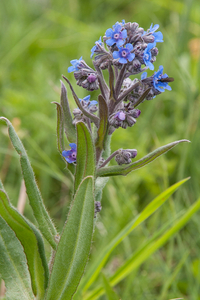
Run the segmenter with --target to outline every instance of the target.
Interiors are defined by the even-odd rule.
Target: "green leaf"
[[[108,280],[102,272],[102,274],[103,286],[108,300],[119,300],[119,298],[110,285],[110,284]]]
[[[24,249],[31,278],[33,293],[39,297],[39,298],[43,296],[48,283],[48,278],[49,274],[47,262],[46,260],[44,246],[42,238],[39,232],[35,227],[35,226],[25,219],[11,204],[7,196],[3,190],[0,190],[0,214],[2,217],[16,234],[16,236],[21,243]]]
[[[81,288],[85,291],[87,290],[96,279],[101,270],[105,264],[108,258],[111,253],[121,241],[137,227],[156,211],[177,189],[180,186],[190,178],[187,178],[183,180],[178,182],[167,189],[158,196],[151,202],[150,202],[140,214],[125,226],[109,244],[103,250],[96,261],[87,272],[87,273],[81,285]]]
[[[161,147],[160,147],[147,155],[141,159],[135,162],[128,165],[117,166],[113,166],[100,168],[98,169],[96,175],[100,177],[114,176],[119,175],[126,175],[132,171],[140,168],[148,164],[154,160],[161,155],[165,153],[170,150],[178,144],[182,142],[191,142],[183,138],[183,140],[176,141]]]
[[[35,180],[34,173],[23,145],[16,133],[12,125],[8,119],[1,117],[0,119],[5,121],[7,123],[9,135],[12,143],[15,149],[20,156],[20,160],[22,172],[24,178],[26,189],[33,212],[39,226],[39,228],[46,239],[51,245],[55,250],[57,245],[54,238],[57,234],[56,230],[45,208],[42,197],[39,190]]]
[[[79,186],[72,203],[68,218],[59,242],[56,254],[46,298],[46,300],[70,300],[75,292],[82,276],[89,256],[92,239],[93,230],[94,214],[93,177],[86,177]]]
[[[117,284],[120,281],[119,278],[124,278],[124,276],[122,276],[121,272],[125,272],[125,267],[129,268],[129,272],[127,274],[131,273],[130,272],[130,268],[133,270],[137,268],[146,260],[156,251],[161,247],[176,233],[186,225],[188,221],[192,218],[193,214],[200,210],[200,197],[187,211],[184,215],[177,220],[173,226],[169,229],[160,237],[155,241],[153,241],[143,248],[143,251],[140,251],[136,258],[134,254],[133,255],[127,262],[126,260],[125,266],[120,267],[120,270],[117,271],[116,274],[111,277],[110,281],[110,285],[113,286]],[[100,296],[104,294],[104,291],[102,287],[98,287],[92,291],[82,299],[87,300],[94,300],[99,299]]]
[[[6,300],[33,300],[34,296],[32,292],[31,285],[30,275],[28,269],[26,258],[22,247],[14,232],[0,216],[0,273],[2,278],[5,282],[6,288],[7,289],[6,296]]]
[[[64,124],[65,132],[67,138],[70,143],[76,143],[76,130],[74,124],[71,122],[73,121],[69,105],[67,94],[67,90],[63,82],[61,80],[61,98],[60,103],[62,108],[63,114],[63,120]]]
[[[81,102],[80,102],[78,97],[75,92],[69,80],[64,76],[62,76],[66,81],[68,83],[72,93],[74,99],[78,107],[83,113],[86,116],[92,120],[97,127],[98,127],[99,123],[99,118],[85,109],[81,104]]]
[[[61,105],[57,102],[51,102],[55,104],[56,104],[57,112],[57,147],[61,155],[63,150],[64,150],[64,146],[63,131],[63,116],[62,109]]]
[[[93,142],[92,137],[86,125],[82,122],[78,122],[76,125],[77,129],[77,159],[76,163],[77,163],[76,169],[75,180],[74,191],[76,192],[77,189],[83,179],[87,176],[94,176],[95,168],[95,158]]]
[[[99,95],[98,98],[99,106],[99,110],[100,122],[97,134],[97,139],[95,144],[96,148],[98,148],[101,150],[105,148],[104,145],[105,137],[107,132],[108,120],[108,109],[107,104],[105,100],[102,96],[103,95]]]

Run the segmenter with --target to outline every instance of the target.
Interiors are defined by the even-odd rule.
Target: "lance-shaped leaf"
[[[179,182],[178,182],[167,189],[159,195],[151,202],[150,202],[140,214],[125,226],[109,244],[105,247],[91,267],[87,272],[82,283],[81,282],[80,290],[82,287],[83,291],[86,291],[96,279],[101,270],[105,264],[110,254],[123,239],[129,234],[138,226],[142,223],[156,211],[182,184],[186,182],[189,178],[187,178],[183,180]]]
[[[131,172],[144,166],[148,164],[154,160],[161,155],[165,153],[170,150],[178,144],[182,142],[191,142],[188,140],[184,139],[182,140],[176,141],[168,144],[164,146],[160,147],[147,155],[139,160],[135,162],[128,165],[115,166],[99,168],[97,171],[96,175],[100,177],[114,176],[119,175],[124,175],[124,176]]]
[[[82,182],[79,187],[72,203],[68,218],[59,242],[50,279],[49,287],[47,291],[46,300],[71,300],[74,293],[75,293],[85,268],[88,258],[92,240],[94,216],[94,212],[93,177],[86,177]]]
[[[110,95],[110,100],[116,101],[114,86],[114,74],[113,69],[110,63],[109,63],[108,67],[109,75],[109,79]]]
[[[94,65],[94,66],[97,72],[99,85],[101,92],[105,100],[108,102],[110,94],[110,91],[107,85],[103,75],[102,71],[98,65],[94,62],[93,61]]]
[[[125,76],[126,70],[126,64],[124,64],[121,70],[120,71],[120,72],[115,84],[115,93],[116,97],[118,97],[120,92],[123,81]]]
[[[47,286],[49,273],[45,253],[42,237],[39,232],[35,227],[35,226],[25,219],[11,204],[7,196],[3,190],[0,190],[0,215],[7,223],[15,233],[18,239],[21,243],[24,249],[31,278],[32,288],[35,295],[39,298],[43,297],[45,290]]]
[[[99,106],[99,110],[100,122],[97,134],[97,139],[95,145],[95,146],[101,150],[104,148],[104,144],[105,136],[107,131],[108,119],[108,109],[107,104],[105,100],[102,96],[103,95],[99,95],[98,98]]]
[[[31,285],[30,275],[28,269],[26,257],[24,253],[23,248],[16,236],[14,232],[3,219],[0,215],[0,270],[1,278],[5,281],[6,289],[6,300],[33,300],[34,296],[32,292]]]
[[[149,92],[150,92],[151,88],[147,88],[149,89],[145,90],[143,94],[142,94],[134,105],[133,107],[135,108],[136,107],[145,99]]]
[[[20,156],[20,160],[22,172],[24,179],[29,200],[31,206],[35,217],[38,223],[39,228],[43,235],[55,250],[57,245],[54,239],[57,233],[52,221],[49,216],[46,210],[44,205],[43,200],[36,182],[33,170],[30,163],[25,149],[21,141],[17,135],[12,125],[8,119],[1,117],[0,119],[5,121],[7,123],[9,135],[12,143],[15,149]]]
[[[83,113],[86,116],[92,120],[97,127],[98,127],[99,122],[99,118],[85,109],[81,104],[81,103],[72,86],[69,80],[64,76],[63,77],[69,85],[70,88],[74,99],[78,107]]]
[[[131,93],[131,91],[137,87],[139,84],[140,86],[140,81],[137,82],[130,87],[120,94],[117,100],[117,104],[122,100],[130,93]]]
[[[69,142],[71,143],[75,143],[76,141],[76,132],[75,125],[71,122],[73,121],[69,105],[67,94],[67,90],[65,86],[61,80],[61,97],[60,102],[63,112],[63,120],[65,131],[66,136]]]
[[[57,112],[57,147],[61,155],[63,150],[64,150],[64,146],[63,131],[63,114],[61,105],[57,102],[51,102],[55,104],[56,104]]]
[[[94,176],[95,168],[95,158],[93,142],[92,137],[86,125],[82,122],[78,122],[76,125],[77,129],[77,147],[76,170],[74,187],[74,191],[75,193],[77,189],[83,179],[87,176]]]

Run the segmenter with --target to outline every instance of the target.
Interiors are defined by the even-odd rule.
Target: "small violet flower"
[[[124,121],[126,117],[125,113],[121,111],[119,111],[115,114],[114,118],[115,118],[119,121]]]
[[[98,102],[94,100],[90,101],[90,97],[92,96],[89,95],[87,96],[82,99],[79,98],[80,103],[81,102],[84,101],[84,104],[85,102],[87,106],[90,107],[94,105],[98,104]]]
[[[115,44],[116,42],[116,45],[118,48],[123,45],[127,36],[127,30],[122,30],[122,26],[117,22],[113,27],[113,29],[110,28],[106,30],[106,37],[110,39],[108,39],[106,40],[106,44],[109,46],[111,46]]]
[[[152,63],[151,62],[152,54],[151,56],[151,51],[150,51],[155,45],[154,43],[150,43],[146,46],[148,47],[144,50],[143,57],[144,64],[148,67],[149,67],[150,70],[154,70],[154,67]]]
[[[95,42],[95,46],[93,46],[92,50],[91,48],[91,52],[92,52],[90,57],[92,58],[96,50],[97,52],[98,48],[98,45],[96,44],[102,45],[103,44],[101,40],[101,36],[98,41]]]
[[[161,80],[169,77],[168,76],[167,74],[163,74],[163,67],[162,65],[160,66],[158,71],[154,73],[153,78],[153,82],[154,88],[161,92],[164,92],[166,88],[169,91],[173,89],[168,85],[168,82],[162,81]]]
[[[69,145],[71,148],[71,150],[66,151],[65,149],[62,153],[62,154],[64,158],[65,158],[68,163],[72,163],[76,162],[77,151],[77,147],[75,143],[70,143]]]
[[[73,71],[78,71],[79,69],[80,63],[81,65],[82,58],[81,56],[79,60],[75,59],[76,60],[72,60],[69,62],[73,65],[69,67],[68,68],[68,73],[75,72]]]
[[[119,51],[114,51],[113,54],[113,58],[115,59],[119,59],[119,63],[123,64],[127,63],[127,59],[130,63],[135,57],[135,54],[130,52],[134,49],[133,48],[132,44],[129,43],[124,46],[126,47],[121,47],[120,46]]]

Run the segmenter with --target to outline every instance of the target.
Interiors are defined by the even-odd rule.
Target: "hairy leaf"
[[[27,264],[26,257],[24,253],[23,248],[16,236],[14,232],[2,218],[0,215],[0,273],[2,278],[5,282],[6,288],[7,289],[6,296],[6,300],[33,300],[34,298],[31,287],[31,282]]]
[[[63,114],[63,120],[65,131],[66,136],[69,142],[72,143],[76,143],[76,130],[74,124],[71,122],[73,121],[69,105],[67,94],[67,90],[63,82],[61,80],[61,96],[60,103],[62,108]]]
[[[104,148],[104,143],[107,130],[108,120],[108,109],[107,104],[105,100],[102,96],[103,95],[99,95],[98,98],[99,106],[99,110],[100,122],[97,134],[97,140],[95,144],[95,146],[101,150]]]
[[[63,131],[63,116],[62,109],[61,105],[57,102],[51,102],[55,104],[56,104],[57,112],[57,147],[61,155],[63,150],[64,150],[64,146]]]
[[[16,133],[13,126],[7,118],[1,117],[0,119],[5,121],[7,123],[9,135],[12,143],[15,149],[20,156],[20,160],[22,172],[25,181],[26,189],[33,212],[42,233],[46,239],[51,245],[55,250],[57,245],[54,239],[57,233],[52,221],[49,216],[45,208],[41,194],[35,180],[34,173],[30,163],[25,149],[22,143]]]
[[[68,79],[64,76],[63,77],[69,85],[70,88],[74,99],[79,109],[82,111],[84,115],[91,119],[98,128],[99,121],[99,118],[85,109],[81,104],[78,97],[75,92],[71,84]]]
[[[77,189],[84,177],[89,176],[94,176],[95,168],[95,158],[93,142],[92,137],[86,125],[82,122],[79,122],[76,124],[77,128],[77,162],[75,178],[75,182],[74,191],[76,192]]]
[[[0,214],[7,223],[15,233],[18,239],[21,243],[24,249],[31,278],[32,287],[34,294],[38,296],[39,298],[43,296],[48,282],[48,267],[46,259],[45,254],[44,246],[42,238],[39,232],[32,223],[30,226],[30,222],[23,217],[11,204],[4,191],[0,190]]]
[[[161,147],[155,150],[149,154],[137,161],[128,165],[122,165],[99,168],[97,171],[96,175],[100,177],[104,177],[120,175],[124,175],[124,176],[131,172],[144,166],[148,164],[154,160],[158,157],[170,150],[178,144],[182,142],[191,142],[183,138],[183,140],[176,141]]]
[[[93,177],[86,177],[82,182],[79,187],[72,203],[68,218],[59,242],[56,254],[46,298],[46,300],[70,300],[75,292],[82,276],[88,259],[92,240],[94,216],[94,206],[93,183]]]

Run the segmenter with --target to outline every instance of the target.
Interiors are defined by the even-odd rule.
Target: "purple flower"
[[[168,82],[162,81],[161,80],[169,77],[168,76],[167,74],[163,74],[163,67],[162,65],[160,66],[158,71],[154,73],[153,78],[153,82],[154,88],[161,92],[163,92],[166,90],[164,89],[171,90],[173,89],[168,85]]]
[[[81,102],[84,101],[85,105],[86,103],[88,107],[92,107],[90,106],[98,104],[98,102],[94,100],[90,101],[90,97],[92,96],[89,95],[87,96],[82,99],[79,98],[80,103]]]
[[[117,22],[113,27],[113,29],[110,28],[106,30],[106,37],[110,39],[108,39],[106,40],[106,44],[109,46],[111,46],[116,43],[116,45],[118,48],[123,45],[127,36],[127,30],[122,30],[122,26]]]
[[[151,64],[151,59],[152,57],[151,52],[150,50],[154,47],[154,43],[150,43],[146,46],[148,47],[144,50],[143,57],[144,64],[148,67],[149,67],[150,70],[154,70],[154,67],[152,63]]]
[[[91,50],[92,54],[91,52],[91,58],[92,58],[96,50],[97,52],[98,48],[98,44],[101,45],[103,44],[101,40],[101,36],[98,41],[95,42],[95,46],[93,46],[93,48]]]
[[[119,111],[115,114],[114,118],[115,118],[119,121],[124,121],[126,117],[125,113],[121,111]]]
[[[81,64],[82,58],[81,56],[79,60],[75,59],[76,60],[72,60],[69,62],[73,65],[69,67],[68,68],[68,72],[70,73],[71,72],[78,71]]]
[[[132,44],[129,43],[124,46],[126,47],[121,47],[120,46],[119,51],[114,51],[113,54],[113,58],[115,59],[119,59],[119,63],[123,64],[127,63],[127,59],[130,63],[135,57],[135,54],[130,52],[134,49],[133,48]]]
[[[65,149],[62,153],[62,154],[64,158],[65,158],[68,163],[72,163],[76,162],[77,151],[77,147],[75,143],[70,143],[69,145],[71,148],[71,150],[66,151]]]

